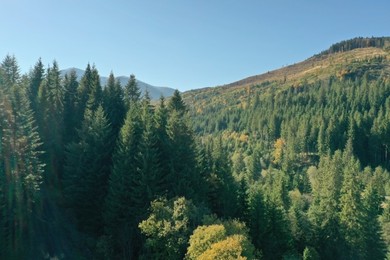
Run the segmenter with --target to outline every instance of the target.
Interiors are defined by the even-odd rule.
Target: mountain
[[[137,82],[138,86],[143,94],[144,94],[147,89],[151,98],[151,99],[155,100],[159,98],[162,94],[165,97],[170,97],[173,93],[176,90],[168,87],[165,87],[153,86],[137,79]],[[77,68],[69,68],[60,71],[61,75],[63,76],[73,70],[76,71],[77,76],[79,81],[81,79],[85,72],[84,70]],[[127,83],[130,77],[124,76],[118,76],[120,77],[116,77],[120,82],[123,88]],[[103,86],[105,86],[108,80],[108,77],[101,76],[100,79],[102,87]]]
[[[390,37],[370,38],[365,38],[359,37],[332,45],[329,49],[311,57],[304,61],[265,73],[245,78],[229,84],[213,87],[191,90],[184,93],[185,100],[190,103],[195,103],[203,101],[201,106],[210,102],[209,97],[213,96],[213,102],[218,99],[227,106],[228,96],[235,96],[235,103],[239,103],[241,99],[246,97],[248,93],[260,87],[267,88],[271,87],[279,91],[289,87],[297,87],[305,83],[312,83],[317,81],[326,80],[333,76],[346,79],[359,77],[366,73],[371,77],[379,76],[378,74],[385,76],[390,76]]]

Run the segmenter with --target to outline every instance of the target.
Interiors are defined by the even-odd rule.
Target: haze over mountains
[[[149,84],[144,82],[137,79],[137,83],[143,95],[147,89],[148,93],[149,92],[150,97],[154,100],[158,99],[161,96],[168,97],[172,96],[172,95],[175,90],[175,89],[167,87],[155,86]],[[69,73],[73,70],[76,72],[79,81],[81,79],[85,72],[84,70],[77,68],[69,68],[60,71],[61,75],[63,76]],[[116,77],[120,82],[122,87],[124,87],[127,83],[130,77],[126,76],[118,76],[120,77]],[[108,80],[108,77],[102,76],[100,78],[101,84],[104,88]]]

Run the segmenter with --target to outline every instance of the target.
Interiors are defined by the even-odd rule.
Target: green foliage
[[[234,221],[225,221],[215,224],[204,226],[200,226],[196,228],[190,238],[188,250],[187,249],[186,259],[255,259],[255,251],[253,246],[248,237],[248,230],[242,222]]]
[[[314,248],[310,247],[305,247],[305,248],[303,252],[303,260],[319,260],[320,258],[317,252]]]
[[[201,218],[201,213],[199,209],[193,205],[191,201],[186,200],[183,196],[174,200],[159,199],[151,202],[150,213],[149,217],[138,225],[142,233],[147,237],[141,257],[143,259],[183,259],[187,246],[189,237],[196,225],[198,225]]]

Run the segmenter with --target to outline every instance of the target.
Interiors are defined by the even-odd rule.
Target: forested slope
[[[74,72],[61,79],[57,61],[45,69],[40,59],[29,74],[21,75],[15,57],[6,56],[0,66],[0,259],[315,259],[384,259],[390,246],[390,208],[388,199],[390,195],[390,87],[388,38],[358,38],[334,45],[328,50],[301,63],[230,85],[187,92],[182,96],[177,90],[169,100],[162,99],[154,106],[147,94],[142,97],[134,76],[123,87],[112,73],[105,87],[100,85],[98,69],[89,65],[80,81]]]

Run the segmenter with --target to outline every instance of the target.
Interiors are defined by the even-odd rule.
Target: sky
[[[181,91],[204,87],[211,87],[225,84],[302,61],[328,48],[334,43],[355,37],[390,36],[390,0],[326,0],[172,0],[0,0],[0,60],[8,54],[15,55],[22,72],[27,74],[40,57],[47,68],[56,59],[61,69],[73,67],[84,69],[88,63],[95,65],[101,76],[108,76],[111,71],[117,76],[128,76],[133,73],[136,78],[152,85],[172,87]]]

